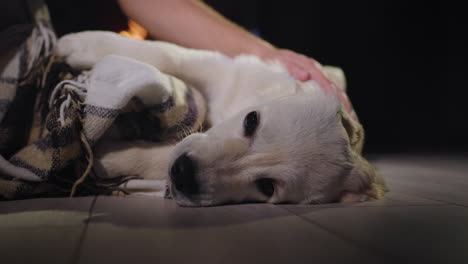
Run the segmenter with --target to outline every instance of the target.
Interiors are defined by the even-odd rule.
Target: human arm
[[[215,50],[232,57],[242,54],[251,54],[256,55],[265,61],[276,60],[282,63],[295,78],[302,81],[314,79],[327,91],[332,84],[325,76],[321,70],[321,66],[314,60],[305,56],[286,49],[279,49],[267,42],[251,34],[239,26],[231,22],[199,0],[119,0],[120,5],[125,14],[147,29],[150,35],[155,38],[192,48]]]

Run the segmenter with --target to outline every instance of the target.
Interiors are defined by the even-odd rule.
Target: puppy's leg
[[[157,197],[161,197],[161,198],[166,196],[166,187],[167,183],[166,180],[148,180],[132,179],[125,183],[119,187],[123,189],[128,192],[132,195],[145,196]]]
[[[95,167],[99,176],[105,178],[111,178],[121,176],[137,176],[147,180],[167,180],[168,165],[171,153],[174,147],[173,145],[163,145],[150,142],[138,141],[133,142],[103,141],[98,144],[95,151]]]
[[[165,42],[157,41],[146,41],[136,40],[121,36],[115,33],[99,31],[89,31],[78,33],[70,34],[63,37],[59,40],[55,54],[65,58],[66,62],[76,69],[90,69],[99,61],[104,57],[108,55],[117,55],[131,58],[154,66],[163,72],[174,76],[194,86],[206,95],[205,87],[221,87],[226,80],[219,77],[227,74],[224,73],[232,70],[231,64],[226,62],[229,58],[217,52],[189,49]]]
[[[68,64],[77,69],[90,69],[99,61],[104,57],[110,55],[117,55],[131,58],[154,65],[162,70],[169,71],[178,63],[172,57],[177,55],[177,48],[165,48],[166,45],[160,42],[140,41],[121,36],[115,33],[102,31],[86,31],[84,32],[69,34],[59,39],[55,53],[57,55],[64,58]]]

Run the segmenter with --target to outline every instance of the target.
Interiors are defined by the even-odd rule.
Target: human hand
[[[300,81],[306,81],[311,79],[317,82],[325,92],[336,91],[337,85],[324,74],[323,69],[320,63],[313,59],[298,53],[285,49],[279,49],[273,48],[261,55],[260,56],[262,60],[267,61],[271,61],[276,60],[283,64],[291,75],[295,78]]]

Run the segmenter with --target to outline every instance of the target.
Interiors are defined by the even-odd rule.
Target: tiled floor
[[[291,205],[247,204],[202,208],[178,208],[172,200],[137,197],[95,197],[27,200],[23,201],[0,202],[0,263],[233,263],[468,263],[468,157],[456,156],[381,156],[374,159],[374,163],[384,175],[391,190],[384,200],[357,204]]]

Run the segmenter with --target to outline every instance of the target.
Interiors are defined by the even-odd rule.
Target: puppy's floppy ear
[[[354,119],[345,111],[341,109],[340,110],[338,114],[342,124],[347,134],[348,140],[349,138],[349,143],[351,148],[354,152],[361,153],[364,141],[364,130],[362,126],[358,121]]]
[[[346,81],[346,77],[342,69],[341,68],[327,65],[328,66],[323,66],[323,71],[326,76],[331,80],[340,88],[345,91],[346,91],[347,82]]]
[[[346,136],[349,142],[348,149],[352,165],[351,169],[346,177],[340,199],[340,202],[353,202],[370,200],[375,199],[381,199],[387,190],[382,176],[378,172],[367,160],[362,157],[361,153],[364,140],[364,131],[360,123],[344,111],[340,110],[339,113],[343,127],[346,132]]]

